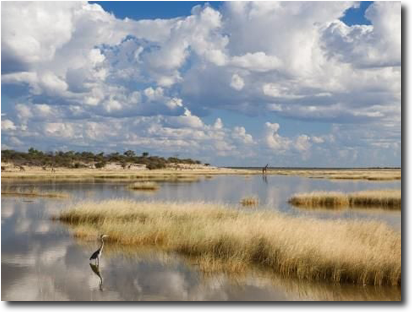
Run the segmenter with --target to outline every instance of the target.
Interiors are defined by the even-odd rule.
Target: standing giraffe
[[[269,165],[267,164],[266,166],[262,168],[262,174],[266,174],[267,173],[267,169]]]

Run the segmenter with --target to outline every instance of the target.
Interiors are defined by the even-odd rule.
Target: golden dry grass
[[[221,204],[190,202],[186,203],[164,202],[138,202],[126,200],[112,200],[100,202],[83,202],[62,212],[57,218],[71,225],[74,232],[79,232],[78,238],[96,236],[102,232],[109,235],[108,244],[139,246],[155,246],[167,251],[179,252],[190,258],[197,258],[205,270],[221,269],[224,263],[225,270],[242,271],[251,266],[268,268],[283,276],[302,279],[379,285],[383,284],[401,285],[401,234],[393,230],[383,223],[374,221],[336,220],[319,220],[288,216],[281,213],[238,210]]]
[[[240,202],[242,206],[249,207],[253,206],[257,206],[259,204],[259,200],[258,197],[254,196],[248,196],[243,198],[242,198]]]
[[[72,170],[68,169],[53,173],[41,171],[13,172],[2,172],[2,179],[9,181],[17,181],[21,180],[28,181],[90,181],[94,182],[107,181],[122,181],[133,182],[137,181],[144,182],[148,181],[157,182],[198,182],[205,173],[199,172],[193,172],[189,171],[185,173],[178,173],[175,171],[143,171],[139,172],[125,171],[124,172],[116,170],[108,171],[86,169],[82,170]]]
[[[295,206],[302,207],[320,207],[333,208],[354,207],[352,208],[361,207],[381,208],[390,209],[401,209],[401,189],[386,189],[384,190],[369,190],[352,193],[332,192],[317,192],[296,194],[289,199],[289,203]]]
[[[155,182],[151,182],[147,181],[149,182],[136,182],[128,186],[129,189],[136,190],[157,190],[159,189],[159,185]]]
[[[16,187],[8,186],[6,187],[2,187],[1,192],[2,195],[9,196],[13,196],[34,197],[39,197],[60,198],[68,198],[69,194],[63,192],[49,191],[40,190],[40,189],[32,187]]]

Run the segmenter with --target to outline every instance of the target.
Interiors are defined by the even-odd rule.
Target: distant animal
[[[53,166],[51,169],[51,172],[55,172],[56,171]]]
[[[96,264],[96,260],[98,265],[99,263],[100,257],[101,257],[104,245],[104,238],[108,237],[108,235],[101,235],[100,240],[101,238],[101,245],[91,256],[89,260],[94,260]]]
[[[266,174],[267,173],[267,169],[269,165],[268,163],[266,166],[262,168],[262,174]]]
[[[22,166],[18,166],[19,170],[21,171],[25,171],[25,168]]]

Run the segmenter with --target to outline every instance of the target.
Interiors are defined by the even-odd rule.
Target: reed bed
[[[13,196],[34,197],[38,197],[59,198],[68,198],[69,194],[62,192],[51,191],[47,191],[41,190],[37,188],[17,187],[13,187],[7,186],[9,187],[3,187],[1,190],[1,194],[7,196]]]
[[[257,206],[259,204],[259,200],[258,197],[254,196],[248,196],[243,198],[242,198],[240,202],[242,206],[246,207],[250,207]]]
[[[295,206],[312,208],[314,207],[339,208],[350,207],[354,208],[358,207],[378,208],[392,209],[397,210],[401,209],[401,189],[386,189],[384,190],[369,190],[352,193],[332,192],[317,192],[296,194],[289,199],[289,203]]]
[[[111,200],[100,202],[83,202],[63,211],[56,218],[70,225],[75,234],[79,229],[78,238],[96,236],[100,233],[109,234],[108,243],[133,246],[155,246],[166,251],[177,252],[192,258],[197,258],[203,266],[202,270],[212,270],[221,268],[221,263],[225,263],[225,270],[242,271],[251,266],[256,266],[272,270],[282,276],[308,280],[380,285],[384,284],[401,285],[401,234],[389,228],[386,224],[374,221],[339,220],[320,220],[288,216],[276,212],[249,211],[241,210],[221,204],[194,202],[179,203],[175,202],[138,202],[127,200]]]
[[[159,185],[155,182],[136,182],[128,186],[129,189],[136,190],[157,190],[159,189]]]

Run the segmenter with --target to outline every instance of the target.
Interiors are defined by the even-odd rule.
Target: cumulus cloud
[[[4,130],[16,130],[16,127],[12,121],[7,119],[3,119],[5,120],[2,120],[1,125],[1,129]]]
[[[274,150],[281,152],[287,150],[291,147],[292,142],[290,139],[283,137],[278,134],[278,131],[280,127],[278,123],[271,123],[267,122],[265,123],[266,131],[265,140],[268,147]]]
[[[328,146],[337,149],[330,137],[344,141],[344,135],[338,136],[330,130],[333,125],[350,132],[350,124],[363,124],[374,133],[366,144],[373,149],[400,145],[400,132],[396,130],[400,121],[401,75],[401,33],[400,4],[395,2],[375,2],[367,9],[365,17],[371,21],[371,25],[347,25],[339,20],[355,2],[227,2],[218,10],[206,5],[194,7],[190,15],[170,19],[136,20],[126,18],[122,20],[103,10],[99,5],[85,2],[44,4],[40,2],[22,3],[7,2],[2,5],[2,90],[11,100],[7,117],[2,120],[2,134],[5,146],[12,146],[14,141],[29,142],[36,136],[45,148],[56,148],[60,139],[68,147],[102,146],[100,139],[107,130],[108,148],[133,145],[157,148],[174,146],[193,154],[199,154],[197,149],[204,148],[204,140],[209,140],[211,158],[217,150],[222,155],[248,155],[246,146],[256,144],[256,149],[308,155]],[[312,135],[308,126],[302,125],[287,135],[279,135],[280,124],[289,120],[324,123],[324,133]],[[250,125],[235,122],[238,115],[259,116],[266,119]],[[205,122],[207,115],[220,110],[227,111],[213,123]],[[359,136],[352,135],[353,145],[359,146]],[[392,130],[390,134],[378,124]],[[363,159],[360,151],[356,160]]]
[[[245,84],[244,81],[239,75],[235,74],[232,77],[230,85],[233,88],[239,91],[242,90]]]
[[[234,139],[239,140],[243,143],[248,144],[253,143],[253,139],[252,135],[246,133],[246,129],[243,127],[234,127],[233,131],[232,136]]]
[[[325,45],[325,50],[329,57],[335,57],[341,61],[346,62],[358,67],[376,67],[401,66],[401,2],[376,2],[368,8],[364,16],[371,21],[373,25],[362,25],[348,26],[340,21],[335,21],[329,24],[324,30],[322,34],[322,40]]]
[[[264,72],[274,70],[280,67],[282,63],[276,56],[269,56],[262,52],[258,52],[254,53],[247,53],[241,56],[233,56],[231,63],[233,66],[238,67],[252,71],[260,72]]]
[[[265,131],[264,142],[271,152],[274,152],[288,155],[292,155],[298,153],[303,160],[306,160],[309,156],[311,152],[313,144],[317,144],[325,142],[323,138],[314,136],[312,137],[306,134],[299,134],[293,138],[286,137],[279,134],[280,126],[278,123],[265,122]]]

